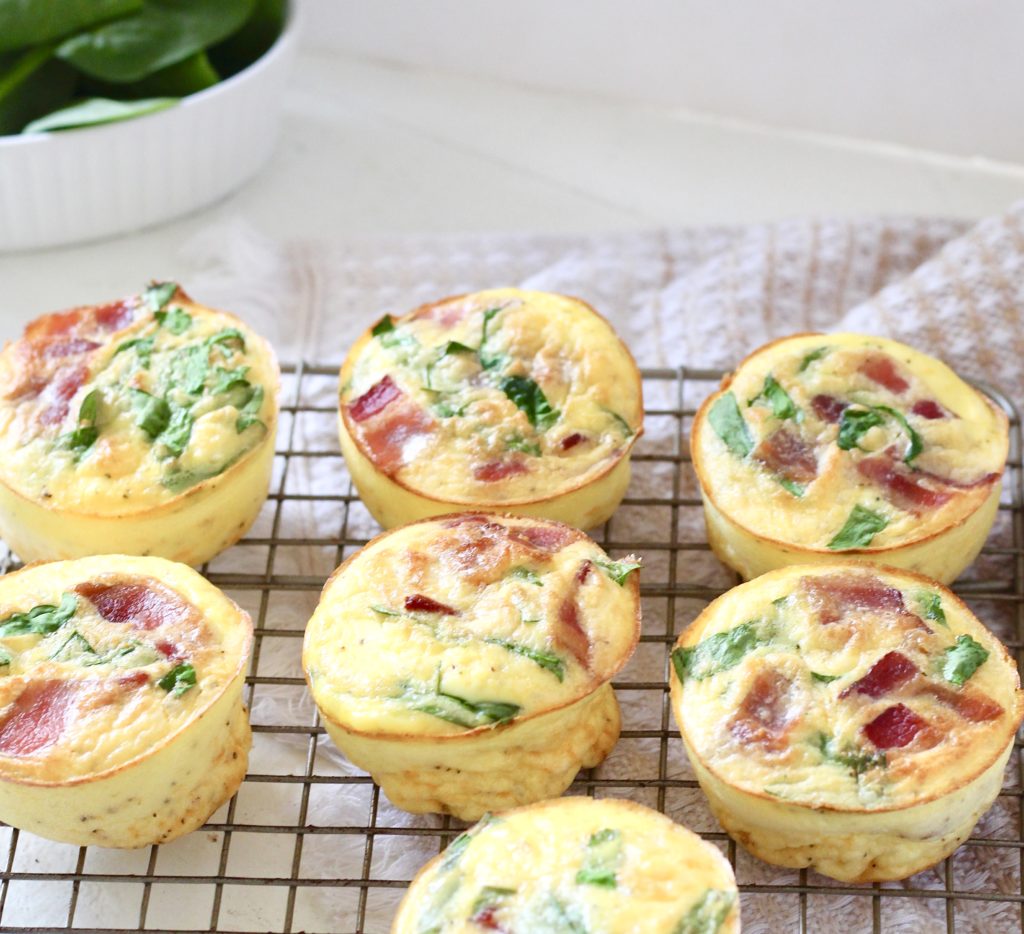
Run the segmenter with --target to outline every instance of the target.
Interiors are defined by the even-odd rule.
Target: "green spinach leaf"
[[[748,407],[763,401],[771,407],[774,417],[780,420],[786,420],[791,419],[797,422],[802,420],[803,414],[786,391],[771,374],[767,374],[763,386],[759,394],[748,401]]]
[[[614,889],[617,885],[616,873],[622,861],[623,849],[621,832],[615,829],[606,828],[591,835],[587,847],[582,868],[576,873],[575,880],[577,884],[585,884]]]
[[[192,317],[179,307],[174,307],[164,311],[155,311],[154,316],[160,326],[166,329],[176,336],[182,334],[190,328],[192,321]]]
[[[504,377],[499,385],[506,395],[526,416],[531,424],[539,431],[545,431],[554,425],[560,416],[560,412],[551,406],[540,386],[532,379],[520,376]]]
[[[542,455],[542,450],[539,444],[527,441],[518,434],[510,438],[505,441],[507,450],[516,451],[538,457]]]
[[[754,446],[750,430],[740,412],[734,394],[730,391],[719,397],[711,407],[708,414],[708,419],[712,428],[734,455],[743,458],[748,457]]]
[[[97,416],[100,392],[97,388],[87,394],[80,405],[77,428],[60,436],[56,441],[60,446],[72,450],[79,459],[95,442],[99,436],[99,428],[94,424]]]
[[[820,347],[804,356],[798,369],[798,373],[803,373],[813,363],[825,356],[829,351],[829,347]]]
[[[516,566],[509,571],[509,575],[524,580],[528,583],[538,587],[543,587],[543,582],[535,572],[528,568],[521,566]]]
[[[887,406],[876,406],[875,409],[888,415],[898,422],[908,437],[909,443],[903,458],[904,462],[909,464],[923,451],[923,441],[920,435],[911,426],[904,415],[899,411]]]
[[[807,487],[788,478],[776,475],[776,479],[780,485],[792,495],[799,498],[804,496]]]
[[[54,632],[72,618],[77,608],[77,600],[76,595],[66,592],[62,594],[60,605],[39,605],[25,613],[15,613],[0,621],[0,637],[28,634],[48,634]]]
[[[873,768],[885,768],[887,764],[885,752],[870,752],[854,747],[846,747],[840,749],[836,740],[823,733],[819,733],[816,740],[816,744],[824,760],[849,769],[854,778],[858,777]]]
[[[827,684],[839,679],[842,676],[836,675],[829,675],[811,671],[810,673],[813,680],[818,682]]]
[[[145,369],[149,369],[155,341],[154,336],[146,337],[134,338],[121,343],[115,350],[114,356],[130,349],[134,349],[138,357],[141,366]]]
[[[11,51],[60,38],[141,9],[142,0],[0,0],[0,51]]]
[[[520,655],[532,661],[542,668],[551,672],[559,682],[563,682],[565,664],[563,660],[554,653],[538,649],[510,640],[494,637],[489,637],[482,640],[486,643],[500,646],[511,653]]]
[[[929,591],[921,590],[914,595],[922,618],[935,621],[948,629],[948,625],[939,594]]]
[[[964,634],[957,637],[955,644],[945,649],[941,661],[941,673],[946,680],[957,685],[963,685],[989,657],[989,652],[969,635]]]
[[[635,559],[631,560],[627,559],[620,562],[607,562],[595,559],[594,563],[604,571],[607,576],[620,586],[625,586],[626,580],[631,573],[642,567],[641,561]]]
[[[831,550],[840,550],[867,546],[877,534],[886,528],[889,522],[887,518],[858,504],[854,506],[844,525],[836,535],[828,542],[827,547]]]
[[[167,429],[171,419],[171,406],[166,400],[150,394],[142,390],[130,389],[131,395],[136,416],[136,423],[146,434],[151,441],[155,440]]]
[[[395,330],[395,326],[393,320],[389,315],[385,315],[380,321],[375,324],[371,330],[371,336],[378,337],[391,332]]]
[[[28,123],[21,132],[27,134],[52,132],[106,124],[132,119],[164,110],[178,103],[178,98],[163,96],[123,101],[100,97],[87,98],[47,114]]]
[[[175,666],[157,681],[157,686],[176,697],[180,697],[197,684],[197,676],[194,666],[190,663],[182,663]]]
[[[772,638],[769,633],[761,631],[756,621],[750,621],[726,631],[714,634],[700,641],[696,646],[676,648],[671,654],[674,671],[682,684],[687,680],[703,680],[736,666],[746,654],[759,646],[769,644]]]
[[[236,421],[236,432],[240,434],[252,425],[259,424],[265,428],[264,424],[258,417],[264,398],[264,390],[262,386],[256,386],[248,400],[239,411]]]
[[[672,934],[717,934],[730,912],[735,902],[735,894],[724,890],[708,889],[680,920]]]
[[[142,296],[143,300],[154,313],[162,311],[172,299],[178,290],[178,284],[170,281],[154,282],[145,289]]]
[[[883,424],[884,420],[881,414],[873,409],[856,409],[851,406],[843,410],[840,421],[837,442],[840,449],[849,450],[857,446],[861,437],[870,429]]]

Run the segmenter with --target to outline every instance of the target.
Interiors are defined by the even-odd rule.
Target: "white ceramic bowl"
[[[245,70],[208,89],[189,96],[171,108],[124,122],[46,134],[0,136],[0,251],[20,250],[86,241],[142,228],[189,213],[222,197],[252,177],[270,156],[278,132],[288,72],[297,42],[296,4],[292,3],[284,30],[270,50]]]

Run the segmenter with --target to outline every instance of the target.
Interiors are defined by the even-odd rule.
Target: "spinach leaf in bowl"
[[[110,123],[125,120],[164,109],[177,103],[177,98],[150,98],[132,101],[120,101],[101,98],[91,98],[50,113],[28,124],[22,132],[27,133],[37,133]]]
[[[0,52],[20,49],[61,38],[142,8],[143,0],[0,0]]]

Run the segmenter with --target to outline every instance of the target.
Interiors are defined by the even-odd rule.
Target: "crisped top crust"
[[[547,293],[512,289],[496,289],[448,299],[418,309],[399,319],[384,318],[356,343],[342,367],[340,409],[343,427],[377,469],[404,487],[430,498],[469,505],[530,502],[569,492],[606,474],[627,454],[642,430],[641,380],[631,355],[606,322],[581,300]]]
[[[249,653],[252,636],[251,620],[236,605],[190,568],[158,558],[106,556],[36,565],[0,578],[0,775],[6,779],[43,784],[83,781],[122,767],[156,750],[208,708],[239,674]]]
[[[231,315],[198,306],[172,283],[155,283],[146,292],[109,305],[84,307],[39,318],[27,327],[23,337],[0,352],[0,480],[21,495],[46,507],[93,515],[122,516],[157,509],[239,463],[276,428],[278,371],[270,346]]]
[[[354,731],[392,735],[456,735],[555,709],[584,696],[619,670],[633,652],[639,633],[639,589],[635,561],[613,562],[583,533],[557,522],[502,516],[463,514],[414,523],[378,537],[334,573],[306,630],[303,663],[315,701],[329,718]]]
[[[920,575],[841,563],[833,565],[791,567],[771,572],[730,591],[710,605],[682,636],[672,656],[675,711],[685,738],[714,776],[751,794],[818,808],[855,811],[891,810],[923,802],[963,786],[990,766],[1005,750],[1022,718],[1022,703],[1017,669],[1003,647],[950,591]]]
[[[938,361],[895,341],[852,334],[823,335],[809,334],[776,341],[751,354],[700,409],[693,430],[694,459],[702,487],[721,512],[751,532],[768,539],[822,551],[877,551],[921,541],[964,520],[984,503],[1001,477],[1008,450],[1008,422],[1004,413]]]
[[[731,867],[717,849],[663,815],[632,802],[613,799],[563,798],[485,818],[424,868],[413,883],[396,919],[395,934],[432,930],[444,934],[485,930],[528,931],[586,931],[598,934],[731,934],[739,929],[739,906]]]

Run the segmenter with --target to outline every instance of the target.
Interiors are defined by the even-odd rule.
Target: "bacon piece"
[[[916,475],[933,481],[955,489],[962,490],[972,489],[991,484],[1001,479],[1002,473],[988,473],[972,481],[958,481],[924,470],[917,470]]]
[[[898,704],[888,708],[863,727],[863,732],[872,743],[880,749],[899,748],[907,746],[921,730],[929,724],[924,719],[903,704]]]
[[[737,741],[744,744],[753,743],[771,751],[778,751],[784,748],[786,734],[796,718],[788,702],[788,695],[791,682],[786,676],[773,669],[763,669],[756,676],[753,683],[728,723],[730,731]]]
[[[392,402],[404,395],[401,389],[395,384],[390,375],[386,375],[355,400],[347,405],[350,416],[357,422],[362,422],[381,412]]]
[[[436,424],[425,411],[414,403],[403,401],[402,405],[392,405],[387,411],[375,418],[370,427],[363,429],[362,436],[377,466],[386,473],[393,473],[406,462],[406,446],[420,438],[432,434]]]
[[[82,322],[87,309],[80,308],[62,312],[58,312],[44,315],[29,323],[24,330],[24,338],[32,343],[45,344],[57,337],[66,335]]]
[[[575,432],[562,439],[559,444],[559,448],[564,451],[569,450],[583,442],[588,440],[586,436],[578,432]]]
[[[107,584],[87,581],[76,586],[76,592],[88,599],[94,606],[101,617],[111,622],[132,624],[132,628],[140,630],[152,630],[170,622],[182,621],[190,615],[191,607],[178,597],[162,590],[158,591],[145,584],[129,583]]]
[[[797,483],[808,483],[817,477],[818,465],[814,447],[796,434],[783,427],[760,442],[754,452],[754,457],[763,464],[773,473]]]
[[[521,459],[512,459],[503,461],[493,461],[474,466],[473,472],[475,479],[482,482],[496,482],[512,476],[524,474],[529,472],[529,467]]]
[[[581,584],[585,582],[589,576],[593,568],[593,562],[588,559],[582,562],[576,573],[574,579],[577,584]]]
[[[72,338],[64,340],[57,340],[44,345],[43,354],[47,359],[55,359],[84,353],[101,347],[99,343],[83,338]]]
[[[580,612],[576,599],[576,593],[574,592],[565,597],[559,608],[558,617],[558,627],[554,633],[554,640],[560,647],[569,652],[578,660],[583,667],[589,669],[589,659],[591,647],[588,635],[582,627],[579,620]]]
[[[900,394],[907,390],[910,384],[897,372],[895,362],[889,355],[880,353],[872,353],[867,356],[858,368],[859,372],[896,394]]]
[[[118,676],[115,681],[119,687],[126,688],[137,688],[149,683],[149,677],[144,671],[134,671]]]
[[[933,400],[919,400],[913,404],[910,410],[911,413],[930,420],[941,419],[949,416],[949,414],[943,407]]]
[[[1003,706],[982,693],[965,687],[958,691],[929,681],[921,687],[920,692],[931,695],[947,706],[952,708],[965,719],[972,722],[982,722],[998,719],[1004,712]]]
[[[459,530],[442,541],[440,553],[443,561],[450,566],[461,576],[478,585],[489,583],[504,576],[512,565],[526,560],[543,561],[577,537],[577,533],[567,527],[542,525],[506,526],[484,515],[457,516],[445,522],[444,527]]]
[[[839,622],[852,611],[870,610],[903,615],[906,611],[901,591],[886,584],[870,574],[847,573],[808,576],[801,579],[801,587],[810,597],[818,612],[820,624],[829,624]]]
[[[898,688],[910,681],[919,673],[917,666],[905,656],[896,651],[890,651],[875,662],[866,674],[841,692],[838,697],[845,698],[853,694],[860,694],[873,698],[877,698]]]
[[[427,596],[420,594],[412,594],[405,598],[404,605],[406,610],[412,612],[420,612],[433,613],[452,616],[459,615],[459,611],[445,604],[439,602]]]
[[[94,308],[93,315],[96,323],[101,330],[108,332],[113,332],[124,328],[133,320],[135,313],[135,308],[123,300]]]
[[[920,513],[925,508],[937,508],[952,499],[952,494],[946,491],[933,489],[924,485],[913,475],[898,468],[894,459],[889,452],[861,459],[857,464],[857,471],[867,479],[885,489],[887,498],[896,505],[915,513]]]
[[[60,369],[40,396],[42,407],[36,417],[40,425],[47,426],[56,424],[64,419],[68,412],[71,399],[88,378],[88,369],[81,365]]]
[[[485,929],[497,931],[501,934],[506,934],[506,929],[502,927],[496,917],[497,910],[496,906],[485,906],[472,915],[470,919],[471,922]]]
[[[182,646],[171,642],[167,640],[160,640],[155,643],[155,648],[166,657],[171,660],[178,660],[184,658],[183,650]]]
[[[840,421],[842,414],[849,404],[834,397],[824,394],[818,394],[812,398],[811,403],[812,408],[816,415],[823,421],[834,424]]]
[[[575,531],[565,526],[555,525],[540,525],[536,526],[527,525],[507,528],[508,536],[514,541],[540,551],[548,553],[555,553],[579,537]]]
[[[52,679],[30,682],[16,699],[10,712],[0,726],[0,753],[11,756],[21,756],[30,755],[57,742],[64,731],[69,713],[73,707],[78,695],[78,683]]]

